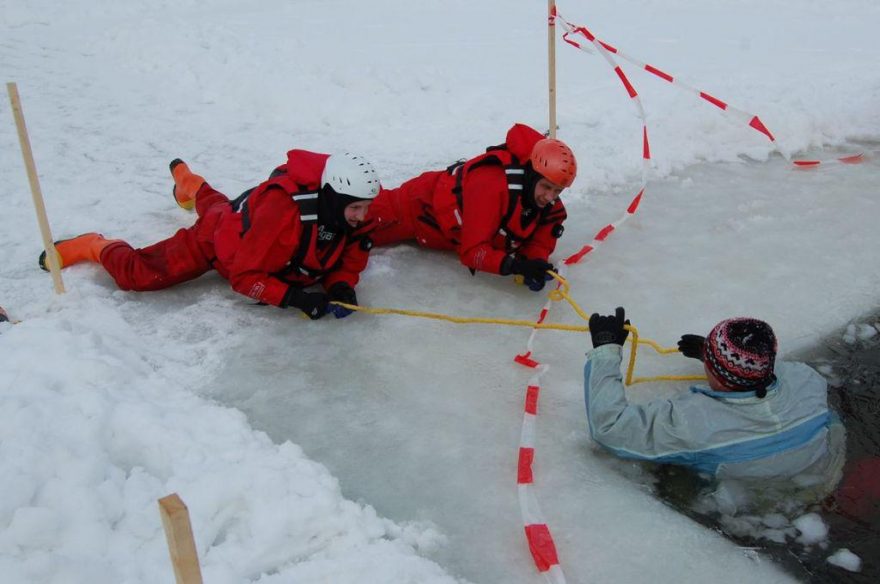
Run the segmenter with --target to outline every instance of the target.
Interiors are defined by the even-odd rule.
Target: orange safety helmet
[[[574,182],[577,171],[577,162],[571,149],[562,141],[550,138],[544,138],[536,143],[531,151],[530,160],[532,166],[535,171],[548,180],[561,187],[567,188]]]

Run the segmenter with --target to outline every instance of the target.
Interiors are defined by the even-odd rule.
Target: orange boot
[[[105,247],[120,240],[107,240],[99,233],[86,233],[70,239],[56,241],[55,246],[60,267],[64,268],[79,262],[87,261],[99,263],[101,253]],[[45,271],[50,271],[46,259],[46,250],[39,256],[39,265]]]
[[[191,210],[195,207],[195,198],[198,191],[206,181],[203,177],[192,173],[185,162],[178,158],[173,160],[170,164],[170,169],[175,184],[172,193],[177,204],[184,209]]]

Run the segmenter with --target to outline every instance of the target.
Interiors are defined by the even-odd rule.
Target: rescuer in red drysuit
[[[488,148],[486,153],[466,161],[456,163],[444,170],[426,172],[404,183],[399,188],[382,191],[371,206],[367,219],[377,223],[372,236],[375,245],[385,245],[413,239],[423,246],[435,249],[456,251],[462,263],[472,270],[504,275],[520,274],[532,290],[540,291],[554,266],[547,261],[562,234],[566,211],[558,195],[575,180],[577,167],[573,152],[561,141],[547,138],[526,125],[516,124],[509,130],[504,144]]]
[[[108,240],[98,233],[89,233],[55,243],[62,268],[84,260],[100,263],[123,290],[157,290],[198,277],[213,268],[230,281],[233,289],[260,302],[281,307],[295,306],[314,320],[331,311],[338,319],[352,312],[330,301],[358,304],[354,289],[366,264],[372,243],[365,220],[367,209],[381,189],[376,172],[365,159],[347,153],[330,155],[291,149],[286,163],[275,170],[269,179],[232,201],[209,185],[201,176],[193,174],[179,158],[171,162],[175,200],[185,209],[195,208],[198,217],[193,227],[182,229],[170,238],[137,250],[122,240]],[[320,281],[325,291],[312,293],[303,289]],[[46,269],[45,251],[40,257],[40,266]]]

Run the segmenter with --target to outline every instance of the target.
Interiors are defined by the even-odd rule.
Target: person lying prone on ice
[[[367,217],[376,223],[373,238],[378,247],[412,239],[424,247],[442,250],[455,250],[462,264],[474,271],[521,276],[532,291],[540,291],[551,277],[547,272],[555,269],[548,259],[562,233],[567,215],[560,194],[574,182],[577,170],[576,160],[570,148],[560,140],[546,138],[531,127],[516,123],[508,132],[504,144],[489,147],[484,154],[454,164],[443,170],[429,171],[405,182],[399,188],[383,190],[373,203]]]
[[[232,201],[212,187],[178,158],[171,163],[175,199],[182,208],[197,210],[195,225],[178,231],[174,236],[139,250],[120,240],[108,240],[98,233],[89,233],[55,243],[62,268],[83,261],[99,262],[122,290],[145,291],[162,289],[195,278],[214,268],[236,291],[259,302],[284,308],[293,306],[315,320],[330,311],[339,319],[352,311],[332,302],[358,304],[354,288],[367,264],[372,243],[365,217],[371,202],[382,191],[378,177],[371,164],[359,156],[343,153],[330,155],[295,149],[288,152],[287,162],[275,170],[270,178]],[[308,291],[304,288],[320,282],[324,291]],[[38,262],[46,270],[45,251]]]

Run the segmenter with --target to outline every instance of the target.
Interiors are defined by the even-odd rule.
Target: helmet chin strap
[[[535,200],[535,189],[537,184],[543,177],[533,169],[529,162],[525,167],[525,177],[522,194],[522,201],[524,206],[535,210],[539,209]]]
[[[347,221],[345,217],[345,210],[348,205],[363,200],[352,196],[338,193],[329,185],[325,185],[320,192],[320,198],[319,216],[322,223],[327,224],[343,232],[349,233],[354,229]]]

